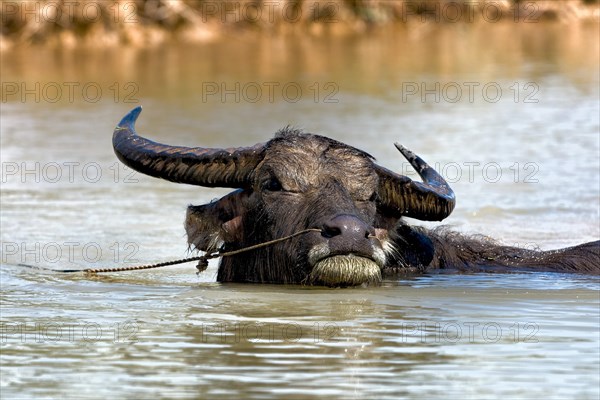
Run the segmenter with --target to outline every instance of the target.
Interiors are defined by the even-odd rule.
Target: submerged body
[[[285,129],[268,142],[247,148],[221,149],[191,148],[158,144],[135,134],[134,124],[141,110],[137,108],[124,118],[114,131],[113,144],[116,154],[125,164],[142,173],[176,182],[212,187],[231,187],[237,190],[209,204],[189,207],[185,224],[189,245],[200,251],[232,251],[286,236],[311,228],[315,230],[274,245],[222,258],[217,279],[224,282],[297,283],[342,286],[378,283],[387,273],[417,273],[435,270],[478,271],[543,270],[599,274],[600,241],[567,249],[545,252],[500,246],[487,239],[470,238],[441,229],[431,231],[405,224],[403,216],[439,222],[451,214],[455,204],[454,193],[442,177],[417,156],[400,145],[395,145],[424,181],[417,182],[379,166],[367,153],[326,137]]]

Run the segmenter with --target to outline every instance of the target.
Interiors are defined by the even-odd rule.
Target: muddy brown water
[[[600,238],[598,25],[504,24],[448,25],[441,29],[426,24],[363,35],[314,39],[272,36],[233,36],[205,45],[174,44],[154,49],[60,50],[21,47],[2,54],[1,153],[2,157],[1,392],[5,398],[100,398],[114,395],[125,398],[323,398],[563,398],[596,399],[599,395],[599,281],[597,277],[542,273],[499,275],[434,275],[386,282],[377,288],[331,289],[273,285],[217,284],[215,262],[199,277],[192,265],[93,277],[55,274],[16,267],[21,262],[60,268],[129,265],[167,260],[188,255],[183,226],[186,205],[208,202],[228,191],[176,185],[133,173],[119,164],[111,149],[111,131],[122,116],[136,105],[144,105],[137,131],[156,140],[173,144],[229,147],[259,143],[287,124],[339,139],[373,154],[383,166],[415,176],[391,144],[398,140],[440,170],[457,192],[457,208],[444,223],[464,233],[484,233],[504,243],[551,249]]]

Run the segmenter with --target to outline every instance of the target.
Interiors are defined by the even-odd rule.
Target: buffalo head
[[[422,177],[422,184],[377,165],[369,154],[329,138],[289,129],[281,130],[268,142],[245,148],[214,149],[208,148],[171,146],[153,142],[136,134],[134,124],[141,111],[139,107],[129,113],[116,127],[113,137],[114,150],[122,162],[139,172],[175,182],[210,187],[228,187],[238,189],[224,197],[205,205],[189,206],[185,226],[190,245],[200,251],[233,250],[289,235],[308,228],[320,229],[274,245],[221,259],[217,279],[223,282],[258,282],[323,284],[331,286],[348,286],[380,282],[381,273],[402,244],[410,245],[410,239],[397,240],[399,220],[404,216],[425,220],[442,220],[450,214],[455,204],[453,192],[440,175],[412,152],[397,144],[397,148]]]

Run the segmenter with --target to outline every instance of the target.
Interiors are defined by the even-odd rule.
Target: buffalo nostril
[[[326,225],[322,227],[321,235],[326,238],[331,238],[337,236],[341,234],[341,232],[340,228],[332,226],[328,226]]]
[[[365,233],[365,238],[369,239],[374,238],[376,238],[376,233],[374,228],[372,227],[371,227],[367,229]]]
[[[330,239],[338,236],[344,240],[358,240],[369,239],[372,233],[373,235],[375,231],[355,216],[351,215],[343,214],[335,217],[323,224],[321,235],[325,238]]]

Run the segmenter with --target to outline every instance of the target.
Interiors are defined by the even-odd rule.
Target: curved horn
[[[379,177],[379,192],[380,204],[388,215],[398,218],[405,216],[421,220],[440,221],[449,216],[454,208],[455,204],[455,198],[454,193],[441,175],[440,175],[424,161],[411,151],[396,143],[395,146],[410,163],[420,176],[424,183],[416,182],[405,176],[397,174],[380,166],[376,166],[376,170]]]
[[[141,173],[175,182],[211,187],[225,187],[240,188],[248,185],[253,169],[261,160],[265,145],[261,144],[246,148],[214,149],[209,148],[170,146],[154,142],[137,135],[134,125],[143,108],[137,107],[128,113],[115,128],[113,136],[113,148],[118,158],[126,165]]]

